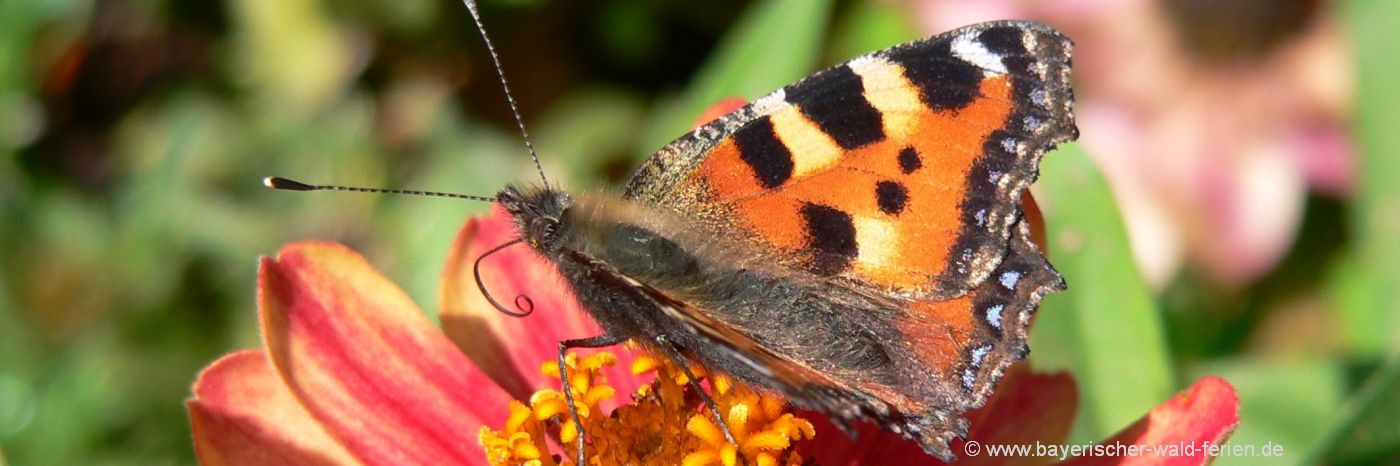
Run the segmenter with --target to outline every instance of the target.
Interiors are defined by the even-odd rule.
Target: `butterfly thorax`
[[[570,263],[588,261],[607,266],[609,271],[637,281],[670,289],[685,288],[686,283],[704,284],[706,280],[701,258],[722,254],[729,263],[739,258],[733,245],[725,246],[695,225],[665,212],[633,202],[602,196],[574,197],[563,191],[547,188],[518,188],[509,185],[498,194],[498,201],[514,218],[520,238],[534,250],[562,267]]]

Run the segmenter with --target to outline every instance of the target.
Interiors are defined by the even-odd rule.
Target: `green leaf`
[[[1045,156],[1037,196],[1045,216],[1048,230],[1048,254],[1053,265],[1067,278],[1068,290],[1046,298],[1031,334],[1032,362],[1038,370],[1070,370],[1081,387],[1080,411],[1072,438],[1079,441],[1099,440],[1129,424],[1173,393],[1173,377],[1159,311],[1133,260],[1125,228],[1107,184],[1078,145],[1068,144]]]
[[[1370,261],[1360,256],[1357,250],[1353,248],[1342,253],[1330,266],[1325,283],[1327,296],[1338,310],[1335,317],[1340,341],[1354,354],[1382,355],[1391,329],[1386,325],[1387,318],[1384,314],[1384,307],[1377,302],[1376,279],[1370,271]]]
[[[641,153],[649,154],[686,132],[704,110],[723,98],[734,97],[753,99],[791,83],[813,72],[820,53],[832,0],[768,0],[754,4],[739,22],[721,41],[715,52],[700,70],[691,84],[676,101],[662,107],[642,141]]]
[[[833,62],[843,62],[859,56],[914,40],[919,37],[919,33],[912,22],[907,5],[894,2],[869,0],[856,2],[840,15],[833,32],[832,48],[830,56]]]
[[[1360,268],[1359,275],[1342,280],[1341,316],[1347,328],[1374,330],[1354,335],[1361,339],[1353,345],[1375,354],[1383,354],[1385,348],[1400,345],[1400,274],[1400,216],[1400,156],[1400,132],[1395,131],[1396,122],[1400,121],[1400,86],[1394,78],[1400,67],[1395,57],[1400,56],[1400,30],[1395,29],[1393,19],[1400,16],[1400,2],[1372,0],[1342,3],[1357,52],[1359,78],[1355,127],[1358,138],[1359,158],[1353,226],[1356,236],[1355,266]]]
[[[1325,454],[1329,464],[1379,464],[1387,457],[1392,461],[1400,457],[1400,428],[1396,427],[1400,414],[1400,352],[1395,352],[1382,367],[1376,371],[1351,398],[1343,409],[1339,419],[1321,443],[1331,447],[1316,453]],[[1324,463],[1316,458],[1311,463]]]

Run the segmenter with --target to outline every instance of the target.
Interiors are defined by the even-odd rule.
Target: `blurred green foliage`
[[[13,0],[0,2],[0,359],[0,464],[192,464],[183,400],[198,369],[227,351],[258,345],[253,304],[255,258],[291,241],[314,238],[344,242],[363,252],[429,311],[435,306],[438,272],[458,226],[485,205],[431,199],[327,193],[295,194],[264,191],[257,181],[268,174],[350,185],[408,187],[488,195],[505,183],[535,179],[471,21],[458,3],[421,0],[154,1],[150,0]],[[1073,144],[1047,156],[1042,184],[1053,260],[1066,276],[1071,290],[1048,298],[1032,338],[1036,368],[1071,370],[1081,387],[1081,410],[1073,440],[1101,439],[1202,374],[1222,375],[1240,391],[1243,421],[1236,442],[1286,444],[1286,464],[1320,461],[1354,464],[1400,459],[1397,344],[1400,264],[1400,143],[1394,130],[1400,94],[1395,2],[1347,2],[1344,23],[1358,45],[1360,98],[1354,126],[1362,152],[1361,186],[1350,200],[1314,200],[1294,255],[1274,274],[1249,289],[1222,293],[1188,275],[1155,296],[1132,267],[1119,214],[1094,167]],[[726,95],[752,98],[824,66],[918,36],[902,6],[881,1],[721,0],[702,7],[679,0],[599,0],[588,2],[484,1],[483,12],[550,175],[577,189],[616,188],[645,154],[682,130],[711,102]],[[1321,339],[1299,325],[1279,325],[1286,302],[1320,302],[1306,311],[1340,331]],[[1352,226],[1338,239],[1332,219]],[[1249,464],[1248,458],[1224,458],[1217,464]]]
[[[1168,356],[1160,311],[1133,263],[1127,233],[1114,206],[1109,186],[1077,144],[1068,144],[1042,162],[1043,211],[1047,227],[1047,245],[1055,265],[1072,285],[1066,292],[1045,301],[1032,330],[1033,366],[1038,370],[1071,370],[1080,388],[1080,411],[1071,442],[1084,443],[1106,438],[1145,413],[1175,391],[1174,376]],[[1096,277],[1071,281],[1071,277]]]
[[[1371,156],[1362,159],[1356,213],[1350,222],[1358,234],[1354,254],[1344,267],[1357,269],[1351,279],[1365,282],[1347,288],[1343,295],[1348,298],[1343,308],[1354,347],[1360,351],[1380,352],[1400,337],[1400,156],[1396,156],[1400,141],[1394,123],[1400,120],[1400,108],[1393,104],[1400,101],[1400,86],[1395,85],[1394,74],[1400,70],[1400,46],[1394,27],[1375,18],[1394,18],[1400,15],[1400,6],[1393,2],[1367,1],[1348,4],[1347,14],[1353,27],[1350,31],[1358,48],[1359,94],[1356,118],[1358,141],[1363,151]],[[1365,293],[1369,290],[1387,290],[1385,294]]]

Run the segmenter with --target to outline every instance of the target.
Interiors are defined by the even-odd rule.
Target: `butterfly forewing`
[[[786,265],[822,276],[834,276],[912,298],[943,299],[961,295],[984,280],[1003,258],[1011,226],[1018,218],[1019,193],[1036,178],[1038,160],[1045,150],[1075,135],[1070,109],[1069,40],[1045,26],[1021,22],[1002,22],[972,26],[852,60],[777,91],[670,144],[646,162],[628,186],[625,196],[694,217],[726,234],[741,237]]]
[[[1026,355],[1026,329],[1042,297],[1065,286],[1029,238],[1018,204],[1023,190],[1037,178],[1039,158],[1056,144],[1076,137],[1069,80],[1070,41],[1051,28],[1022,21],[975,25],[858,58],[788,86],[693,131],[650,157],[627,187],[624,197],[686,221],[697,233],[671,235],[712,237],[743,253],[744,263],[705,269],[704,280],[735,279],[741,286],[671,288],[636,282],[669,323],[681,328],[687,352],[702,361],[843,421],[870,420],[919,441],[930,454],[951,459],[947,442],[967,429],[959,413],[981,406],[1008,366]],[[702,263],[723,264],[725,248],[681,244]]]

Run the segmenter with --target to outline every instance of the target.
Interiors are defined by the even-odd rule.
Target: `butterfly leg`
[[[706,405],[727,441],[735,447],[739,446],[712,397],[702,389],[696,377],[689,368],[689,362],[679,350],[663,335],[655,338],[658,345],[670,360],[683,371],[691,387],[701,398]]]
[[[585,432],[574,399],[567,371],[566,354],[568,350],[576,348],[598,348],[612,346],[622,343],[627,339],[611,334],[604,334],[588,338],[565,340],[559,343],[557,358],[562,391],[572,420],[575,424],[577,435],[576,445],[577,449],[576,464],[581,466],[585,464],[584,446],[585,442]]]

